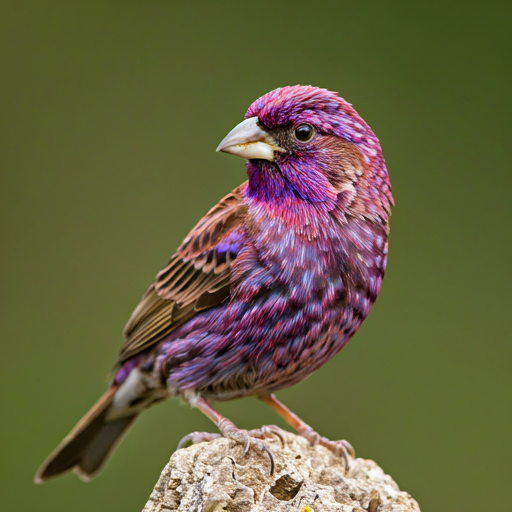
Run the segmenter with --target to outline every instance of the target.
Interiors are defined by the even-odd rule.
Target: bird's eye
[[[314,133],[314,130],[312,126],[308,124],[300,124],[295,128],[294,133],[294,134],[298,141],[302,142],[306,142],[310,141],[313,137]]]

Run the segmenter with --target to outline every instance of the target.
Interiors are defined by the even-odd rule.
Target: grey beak
[[[262,159],[274,161],[274,151],[283,151],[283,149],[276,145],[274,141],[270,135],[258,125],[258,117],[252,117],[243,121],[234,128],[221,142],[215,151],[221,151],[239,156],[246,159]]]

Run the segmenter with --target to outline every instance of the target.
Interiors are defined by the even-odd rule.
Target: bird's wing
[[[246,213],[246,208],[239,187],[223,199],[207,213],[185,239],[163,270],[158,273],[155,281],[149,288],[132,314],[124,330],[126,340],[120,351],[116,365],[118,366],[138,353],[161,341],[172,331],[194,316],[198,311],[218,305],[229,298],[230,288],[231,264],[237,256],[243,234],[243,223]]]

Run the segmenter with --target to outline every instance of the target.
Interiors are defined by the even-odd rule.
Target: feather
[[[126,340],[120,351],[115,367],[119,367],[124,362],[161,341],[173,331],[200,311],[216,306],[227,300],[230,295],[231,266],[234,259],[232,255],[237,252],[237,243],[246,213],[239,186],[207,213],[190,233],[164,269],[158,273],[155,281],[146,292],[130,318],[124,330]]]

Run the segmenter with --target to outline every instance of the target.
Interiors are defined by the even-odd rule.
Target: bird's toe
[[[324,437],[320,437],[318,443],[328,449],[336,455],[340,456],[343,459],[346,471],[347,473],[350,468],[350,457],[355,459],[355,451],[351,444],[347,440],[342,440],[332,441]]]
[[[221,434],[216,433],[198,432],[192,432],[182,438],[178,444],[177,449],[179,449],[195,444],[210,441],[222,437]]]
[[[241,444],[244,448],[244,453],[247,453],[251,448],[261,452],[265,452],[269,457],[271,466],[270,469],[270,475],[274,475],[275,463],[275,458],[272,450],[261,440],[263,439],[271,434],[277,434],[270,426],[267,430],[265,427],[260,429],[249,431],[236,427],[232,422],[224,418],[223,421],[219,424],[219,428],[224,436]]]
[[[282,434],[282,429],[275,425],[265,425],[259,428],[249,431],[249,434],[252,438],[263,439],[274,437],[277,437],[281,443],[281,447],[284,448],[285,444],[284,438]]]

